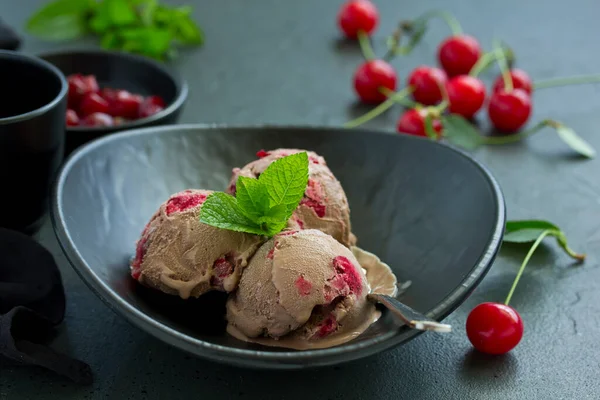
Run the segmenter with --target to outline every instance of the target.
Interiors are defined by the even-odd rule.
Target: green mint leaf
[[[589,158],[595,158],[596,152],[593,147],[580,137],[576,134],[574,130],[568,127],[558,123],[555,127],[557,133],[562,140],[572,149],[582,155]]]
[[[542,220],[517,220],[513,221],[507,221],[506,225],[505,234],[503,240],[504,242],[521,243],[534,242],[544,231],[551,230],[549,231],[561,232],[560,228],[554,224],[550,222]]]
[[[441,120],[443,128],[443,134],[446,139],[453,144],[468,150],[474,150],[484,143],[485,139],[471,123],[461,116],[454,114],[443,116]]]
[[[123,49],[129,52],[135,52],[159,59],[163,57],[170,47],[172,39],[172,35],[170,31],[165,29],[159,29],[151,27],[137,27],[133,28],[122,28],[119,32],[124,42]]]
[[[146,26],[153,26],[154,16],[158,6],[158,0],[145,0],[141,8],[140,16],[142,23]]]
[[[102,36],[100,44],[102,48],[107,49],[117,49],[121,47],[122,43],[120,38],[117,33],[113,31],[108,31],[110,32],[107,32],[103,35]]]
[[[173,22],[175,30],[175,39],[181,43],[187,45],[199,45],[203,43],[204,37],[203,31],[200,28],[194,21],[191,16],[191,7],[181,7],[175,10]]]
[[[138,21],[137,15],[128,0],[103,0],[97,4],[94,14],[90,21],[90,26],[93,31],[97,33],[104,33],[109,29],[115,27],[121,27],[135,25]]]
[[[110,21],[113,26],[124,26],[136,23],[138,20],[137,14],[135,12],[132,6],[128,0],[103,0],[103,3],[107,10],[107,13]]]
[[[259,182],[266,186],[267,192],[270,199],[270,207],[283,205],[287,208],[285,219],[287,221],[297,207],[304,195],[308,181],[308,157],[306,152],[300,152],[274,161],[259,177]]]
[[[256,179],[240,176],[237,181],[236,186],[236,198],[239,206],[243,213],[254,222],[261,223],[260,218],[265,215],[266,215],[269,210],[269,198],[266,187]]]
[[[30,34],[41,37],[47,40],[71,40],[82,36],[87,33],[86,22],[86,15],[91,9],[91,3],[87,0],[58,0],[47,4],[30,17],[26,24],[26,29]]]
[[[245,216],[243,212],[241,211],[236,199],[232,196],[222,192],[214,192],[208,196],[201,208],[200,218],[200,222],[212,226],[223,229],[260,235],[264,235],[267,233],[258,225]]]
[[[259,223],[267,230],[269,236],[273,236],[278,233],[282,230],[287,226],[288,216],[288,211],[286,206],[282,204],[269,208],[266,214],[259,219]]]

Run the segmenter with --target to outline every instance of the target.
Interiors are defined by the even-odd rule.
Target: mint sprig
[[[306,152],[291,155],[274,161],[257,179],[240,176],[236,184],[236,197],[220,192],[211,193],[203,204],[200,216],[200,222],[223,229],[244,232],[272,237],[285,228],[287,222],[302,199],[308,182],[308,156]]]
[[[193,19],[192,8],[188,6],[174,7],[162,4],[157,0],[54,0],[44,5],[27,20],[26,27],[28,32],[45,40],[72,40],[92,34],[98,37],[101,47],[140,54],[162,60],[176,54],[177,46],[197,46],[202,44],[204,39],[203,32]]]

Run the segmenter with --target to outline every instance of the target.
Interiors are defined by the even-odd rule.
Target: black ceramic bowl
[[[187,84],[174,72],[157,62],[148,58],[125,53],[100,50],[71,50],[40,54],[39,57],[53,64],[66,76],[77,73],[88,75],[92,74],[96,76],[100,87],[112,87],[118,89],[124,89],[143,96],[158,95],[164,99],[167,105],[164,110],[152,116],[111,127],[68,127],[66,139],[68,152],[82,144],[99,137],[116,131],[136,128],[170,124],[177,122],[188,93]]]
[[[287,369],[333,364],[370,355],[406,342],[420,333],[405,327],[398,328],[389,312],[352,342],[334,348],[299,352],[245,343],[230,337],[225,331],[223,293],[210,293],[196,300],[183,300],[141,287],[130,278],[128,263],[134,252],[134,244],[146,223],[157,208],[172,193],[187,188],[225,190],[233,167],[241,166],[254,159],[256,150],[292,147],[314,150],[322,155],[345,189],[350,203],[353,228],[361,247],[376,254],[390,265],[401,281],[413,281],[401,300],[437,320],[443,319],[464,301],[489,269],[500,246],[505,219],[504,199],[497,183],[485,168],[467,155],[445,145],[419,138],[358,130],[298,127],[215,127],[181,125],[124,132],[98,140],[78,150],[65,164],[56,185],[53,197],[52,218],[57,235],[70,262],[91,289],[111,307],[137,326],[166,342],[199,356],[236,365]]]
[[[64,127],[64,117],[66,106],[67,83],[58,69],[41,59],[16,52],[0,50],[0,227],[30,232],[36,229],[47,209],[49,190],[62,161],[65,136]]]

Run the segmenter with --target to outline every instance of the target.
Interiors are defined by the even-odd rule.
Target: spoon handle
[[[372,293],[367,296],[369,300],[377,302],[383,305],[388,309],[396,316],[411,328],[419,330],[439,332],[444,333],[451,332],[451,325],[439,323],[414,310],[410,307],[402,303],[393,297],[387,295]]]

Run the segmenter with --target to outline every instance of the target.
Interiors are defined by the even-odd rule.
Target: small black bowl
[[[127,90],[144,96],[155,95],[161,96],[165,101],[166,105],[165,109],[158,113],[149,117],[110,127],[67,127],[66,146],[67,153],[84,143],[113,132],[134,128],[171,124],[175,123],[178,119],[188,94],[188,86],[177,74],[159,63],[151,59],[126,53],[100,50],[67,50],[42,54],[38,56],[56,66],[65,76],[78,73],[86,75],[92,74],[96,76],[100,87],[108,87]]]
[[[24,231],[29,233],[37,228],[47,208],[47,199],[51,183],[63,158],[63,151],[65,139],[64,121],[67,102],[66,98],[68,89],[66,80],[59,70],[52,65],[38,58],[11,51],[0,51],[0,143],[0,183],[2,196],[0,196],[0,227]]]

